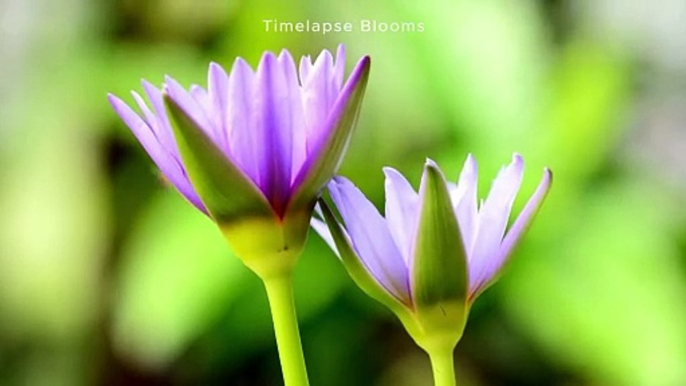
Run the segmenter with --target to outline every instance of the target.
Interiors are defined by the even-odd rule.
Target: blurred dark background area
[[[359,124],[341,171],[383,208],[383,165],[395,166],[417,185],[425,157],[434,158],[454,181],[468,153],[473,153],[480,165],[480,197],[484,196],[499,167],[518,151],[526,161],[525,181],[515,206],[516,213],[537,184],[545,165],[555,171],[555,184],[536,222],[501,280],[476,302],[455,357],[460,385],[617,385],[680,386],[686,381],[686,2],[634,0],[526,1],[485,0],[377,1],[75,0],[0,0],[0,385],[282,385],[267,302],[259,281],[235,258],[214,225],[171,189],[105,99],[109,91],[131,102],[130,90],[141,91],[141,77],[159,85],[167,73],[185,85],[206,83],[207,64],[213,60],[229,68],[237,55],[254,65],[263,51],[289,49],[296,58],[346,43],[349,69],[362,54],[372,55],[371,75]],[[432,382],[428,358],[411,340],[393,315],[356,288],[330,249],[313,233],[295,274],[297,303],[308,368],[313,385],[425,386]],[[263,20],[353,22],[355,32],[323,34],[265,32]],[[359,21],[424,23],[424,32],[359,32]]]

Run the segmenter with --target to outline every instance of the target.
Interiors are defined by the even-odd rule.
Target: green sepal
[[[265,217],[274,216],[274,212],[264,196],[256,185],[234,164],[227,157],[213,142],[197,124],[165,93],[164,99],[169,115],[172,128],[184,165],[195,190],[210,214],[215,221],[220,224],[232,222],[244,217]]]
[[[333,106],[334,114],[338,111],[337,119],[331,131],[322,147],[316,156],[314,164],[300,172],[295,181],[296,190],[287,210],[298,210],[301,206],[306,206],[320,195],[321,191],[339,168],[342,159],[342,155],[347,149],[358,118],[369,75],[370,65],[370,58],[365,56],[349,77],[354,80],[341,91],[342,95],[347,95],[347,99],[338,100],[344,104],[340,107],[338,103]]]
[[[174,135],[191,182],[210,215],[217,224],[237,255],[243,262],[263,279],[292,270],[306,240],[309,220],[314,202],[288,214],[287,218],[279,219],[260,190],[212,141],[205,133],[169,96],[165,94],[164,99],[172,125]]]
[[[463,332],[468,310],[468,270],[465,250],[458,223],[443,174],[433,161],[426,161],[420,189],[420,211],[414,250],[414,258],[412,270],[412,294],[417,321],[422,327],[427,337],[441,336],[450,341],[455,338],[455,344]]]

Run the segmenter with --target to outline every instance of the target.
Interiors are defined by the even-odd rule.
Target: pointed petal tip
[[[209,72],[225,72],[223,66],[222,66],[218,63],[214,61],[211,61],[209,65]]]
[[[115,103],[119,103],[122,102],[120,98],[119,98],[115,95],[109,92],[107,94],[107,98],[111,105],[112,103],[113,107]]]
[[[382,168],[383,172],[385,176],[385,183],[390,183],[395,179],[401,178],[400,179],[406,180],[405,176],[399,171],[396,169],[392,167],[387,166]]]
[[[274,53],[270,51],[266,51],[262,56],[258,65],[258,68],[263,66],[267,63],[272,63],[276,61],[277,57]]]
[[[512,157],[512,163],[516,165],[524,164],[523,163],[524,161],[522,156],[519,153],[515,152]]]
[[[130,93],[133,98],[138,102],[143,102],[143,100],[141,96],[137,91],[131,90]]]
[[[544,167],[544,174],[543,178],[546,184],[551,185],[553,181],[553,173],[551,169],[547,167]]]
[[[468,153],[467,157],[463,165],[462,171],[465,172],[476,172],[477,166],[478,165],[476,159],[473,155],[472,153]]]
[[[425,163],[420,185],[420,191],[422,186],[429,178],[434,179],[441,179],[445,184],[445,178],[442,171],[436,162],[429,158],[427,158]]]
[[[331,182],[332,183],[336,185],[340,185],[345,183],[348,181],[345,177],[338,175],[334,175],[336,176],[332,177]]]
[[[371,65],[371,57],[368,55],[366,55],[362,57],[358,63],[358,66],[362,66],[364,68],[368,71]]]
[[[234,61],[234,66],[239,65],[237,64],[249,66],[246,60],[241,57],[236,57]]]
[[[392,167],[388,166],[384,166],[383,168],[382,166],[382,170],[384,174],[384,175],[388,177],[391,174],[400,174],[400,172],[396,169]]]
[[[282,66],[291,67],[295,68],[296,64],[294,59],[291,53],[286,49],[282,49],[279,54],[277,60],[279,65]]]
[[[430,158],[426,158],[425,163],[425,169],[429,168],[438,169],[440,169],[439,168],[436,162]]]
[[[153,92],[160,92],[163,88],[164,87],[159,87],[155,85],[147,80],[143,78],[141,80],[141,84],[146,93],[146,94],[150,95],[152,91]]]
[[[323,60],[325,56],[327,61],[328,60],[333,61],[333,55],[330,50],[326,49],[323,49],[318,56],[316,60],[316,61]]]
[[[117,96],[111,93],[108,93],[108,100],[112,107],[116,113],[123,117],[130,114],[134,114],[137,115],[131,108],[127,103]]]
[[[349,82],[354,79],[358,80],[369,73],[371,64],[371,58],[368,56],[363,56],[357,63],[353,69],[349,77]]]

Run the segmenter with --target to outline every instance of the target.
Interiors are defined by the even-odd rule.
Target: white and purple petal
[[[523,236],[530,226],[535,216],[543,202],[552,184],[552,172],[545,167],[543,176],[533,195],[528,201],[514,222],[508,230],[500,246],[498,253],[491,259],[491,263],[487,275],[489,281],[495,278]]]
[[[372,203],[349,181],[342,177],[335,177],[329,185],[331,196],[340,213],[355,250],[370,273],[388,292],[406,304],[409,304],[409,282],[408,269],[402,256],[396,245],[385,220],[379,213]]]
[[[260,179],[259,186],[277,213],[283,213],[289,198],[293,157],[293,132],[294,128],[293,109],[290,96],[294,94],[293,87],[297,87],[297,82],[294,86],[286,77],[284,67],[274,54],[268,52],[262,58],[258,67],[256,78],[257,96],[257,123],[256,132],[259,136],[257,143],[262,150],[258,155],[258,164],[260,168]]]
[[[460,228],[462,238],[466,250],[468,254],[473,250],[474,238],[478,213],[477,195],[478,179],[478,174],[477,163],[473,156],[469,154],[461,172],[456,188],[451,190],[451,197]]]
[[[135,136],[166,178],[173,184],[182,195],[198,209],[207,214],[207,211],[202,202],[193,188],[182,166],[174,154],[164,147],[155,135],[151,126],[147,123],[127,105],[119,98],[110,94],[108,98],[115,111],[122,119],[127,126],[131,129]]]
[[[212,111],[212,116],[213,122],[218,133],[217,139],[218,141],[217,146],[227,154],[231,154],[229,138],[232,136],[229,116],[229,105],[230,101],[229,84],[229,77],[225,70],[217,63],[212,62],[209,67],[208,74],[208,90],[210,110]]]
[[[414,237],[418,219],[417,209],[419,197],[405,177],[396,170],[386,166],[383,170],[386,176],[385,183],[385,193],[386,197],[385,216],[390,231],[397,246],[400,251],[407,266],[410,266]]]
[[[302,101],[305,116],[307,139],[307,150],[308,154],[313,154],[317,144],[322,141],[322,137],[326,135],[326,129],[325,125],[332,106],[335,99],[331,101],[331,94],[335,93],[337,97],[340,90],[333,90],[334,86],[332,81],[333,59],[330,52],[324,49],[311,67],[307,65],[309,61],[301,62],[301,69],[302,89]]]
[[[259,186],[262,178],[260,167],[260,153],[264,150],[259,146],[261,137],[258,132],[256,113],[257,88],[255,82],[255,74],[247,63],[239,57],[234,64],[229,79],[229,103],[227,107],[228,124],[231,129],[229,138],[231,153],[241,169]]]
[[[512,163],[500,171],[493,183],[488,196],[479,211],[477,218],[474,240],[471,252],[468,252],[469,262],[470,292],[475,293],[485,286],[489,278],[489,267],[500,248],[513,204],[521,183],[523,174],[523,161],[520,155],[514,154]]]

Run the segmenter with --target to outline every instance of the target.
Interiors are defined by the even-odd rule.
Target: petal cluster
[[[329,51],[323,51],[314,62],[307,56],[301,59],[298,69],[294,60],[288,51],[284,50],[278,56],[270,52],[264,53],[255,71],[239,57],[228,74],[219,64],[210,63],[206,88],[194,85],[187,89],[170,77],[166,77],[161,90],[144,80],[143,87],[147,101],[136,92],[132,94],[138,108],[139,114],[116,96],[109,94],[109,99],[115,110],[131,130],[162,172],[187,200],[207,214],[212,214],[202,193],[193,181],[173,129],[174,121],[168,116],[169,100],[211,141],[229,163],[257,188],[277,216],[282,217],[290,203],[301,190],[308,190],[310,195],[323,187],[336,169],[327,165],[339,165],[345,149],[338,142],[347,144],[354,125],[341,125],[341,121],[351,108],[357,110],[359,105],[351,106],[349,101],[356,93],[363,92],[369,68],[369,57],[362,57],[345,84],[345,49],[340,45],[335,59]]]
[[[355,255],[379,286],[407,307],[413,308],[417,289],[414,285],[414,271],[418,268],[417,241],[425,230],[420,223],[422,208],[427,205],[425,184],[428,170],[436,171],[449,191],[450,210],[459,225],[454,234],[439,234],[437,239],[452,238],[462,241],[458,244],[464,251],[455,251],[455,258],[466,258],[468,286],[468,301],[472,302],[497,276],[513,249],[527,229],[551,186],[552,173],[546,168],[541,182],[516,219],[508,229],[508,222],[514,201],[522,181],[524,165],[521,157],[515,154],[511,163],[499,171],[485,200],[479,203],[477,199],[477,163],[471,155],[467,158],[457,184],[445,182],[442,174],[433,161],[428,160],[419,193],[415,191],[407,180],[395,169],[384,167],[386,200],[385,219],[367,198],[349,180],[337,176],[329,185],[331,197],[343,221],[341,228]],[[336,252],[341,243],[336,244],[328,226],[314,218],[311,224]]]

